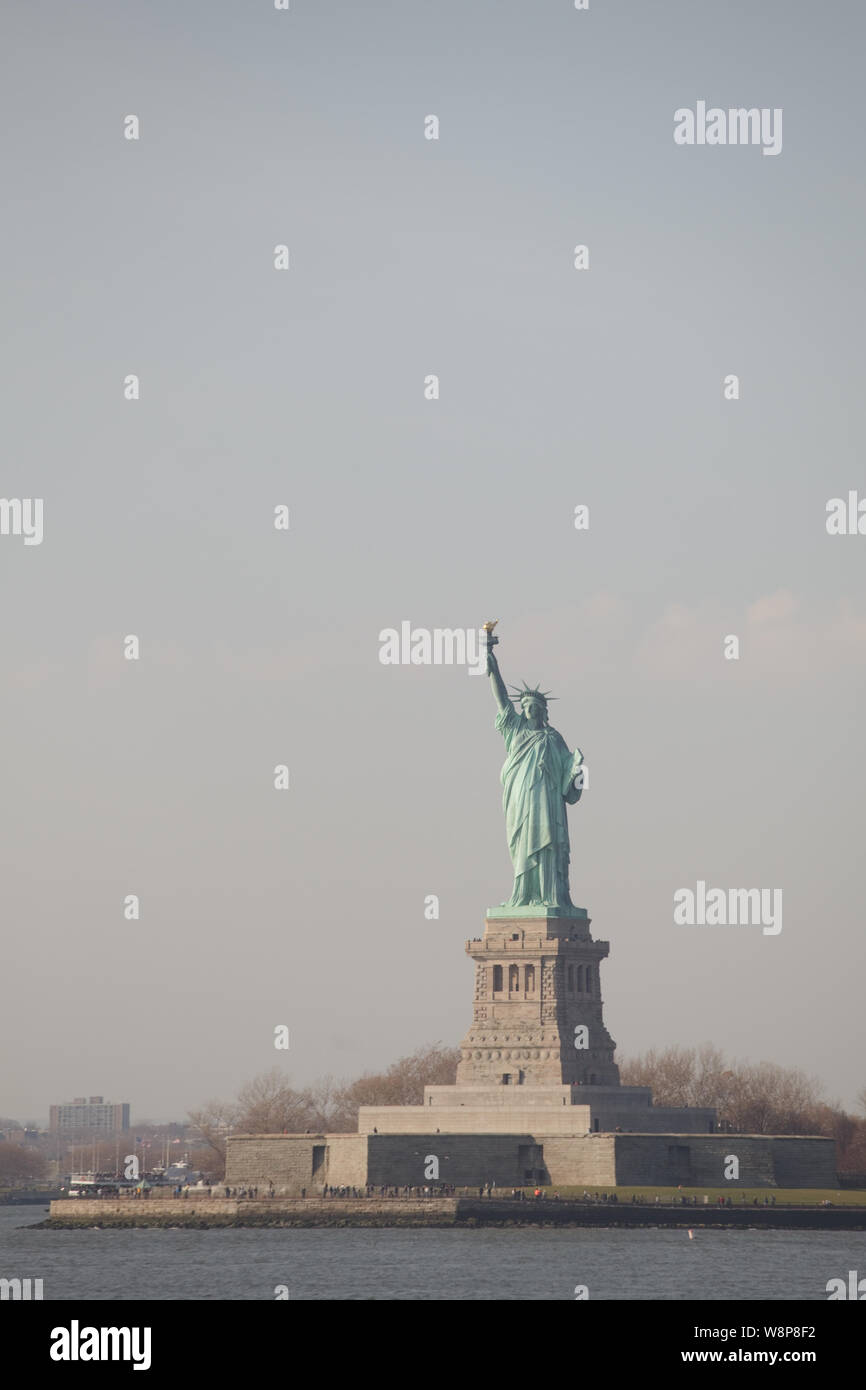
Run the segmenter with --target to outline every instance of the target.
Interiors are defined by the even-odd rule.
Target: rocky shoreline
[[[474,1228],[540,1226],[620,1228],[824,1230],[866,1230],[866,1207],[801,1208],[763,1207],[735,1208],[593,1204],[576,1201],[523,1201],[467,1198],[391,1199],[312,1198],[243,1200],[213,1198],[193,1200],[62,1200],[51,1202],[49,1218],[35,1226],[44,1229],[143,1228],[175,1229],[355,1227],[392,1228]]]

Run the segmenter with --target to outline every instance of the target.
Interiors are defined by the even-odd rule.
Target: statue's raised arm
[[[511,706],[506,687],[501,675],[493,649],[498,640],[493,634],[496,622],[485,623],[483,629],[487,634],[487,670],[490,677],[497,705],[502,714]]]

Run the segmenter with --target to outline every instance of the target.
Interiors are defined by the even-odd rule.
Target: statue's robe
[[[510,705],[496,716],[495,726],[504,736],[507,756],[501,775],[508,842],[514,871],[513,894],[506,906],[572,906],[569,892],[568,869],[570,856],[566,805],[577,802],[582,792],[572,785],[583,761],[581,752],[570,753],[561,734],[548,726],[536,730]]]

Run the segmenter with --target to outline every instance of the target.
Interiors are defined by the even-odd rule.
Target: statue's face
[[[543,726],[545,709],[543,702],[536,698],[537,697],[525,697],[521,702],[524,716],[533,727],[539,727]]]

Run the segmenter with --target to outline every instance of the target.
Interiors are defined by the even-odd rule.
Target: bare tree
[[[620,1065],[621,1079],[625,1085],[651,1086],[656,1105],[683,1106],[693,1103],[697,1053],[695,1049],[672,1046],[660,1051],[653,1049],[633,1059],[625,1059]]]
[[[356,1128],[357,1108],[346,1101],[346,1083],[328,1075],[314,1082],[305,1092],[309,1103],[313,1129],[319,1132],[348,1132]]]
[[[237,1104],[216,1100],[211,1100],[198,1110],[189,1113],[189,1121],[194,1130],[193,1139],[199,1138],[202,1145],[212,1157],[210,1169],[214,1176],[221,1177],[225,1170],[225,1140],[227,1135],[234,1126],[237,1118]]]
[[[47,1170],[46,1160],[40,1152],[30,1147],[6,1142],[0,1142],[0,1183],[13,1184],[29,1180],[38,1180],[44,1178]]]
[[[211,1101],[188,1117],[224,1173],[226,1135],[230,1132],[260,1134],[350,1132],[357,1128],[358,1105],[420,1105],[426,1084],[454,1084],[460,1051],[434,1042],[396,1061],[382,1073],[368,1073],[348,1083],[328,1075],[301,1089],[295,1088],[279,1066],[244,1083],[234,1102]]]
[[[651,1086],[657,1105],[711,1107],[716,1109],[720,1120],[739,1133],[813,1134],[819,1132],[819,1113],[822,1103],[822,1084],[796,1068],[786,1068],[767,1062],[753,1064],[728,1060],[719,1048],[707,1043],[698,1048],[670,1047],[658,1052],[654,1050],[623,1062],[620,1067],[623,1084]]]
[[[297,1090],[291,1085],[280,1067],[274,1067],[271,1071],[261,1074],[244,1084],[238,1094],[237,1101],[236,1128],[239,1133],[272,1134],[301,1132],[313,1128],[314,1106],[309,1091]]]
[[[422,1047],[395,1062],[382,1073],[366,1073],[345,1087],[340,1094],[341,1114],[347,1128],[354,1128],[357,1123],[357,1110],[360,1105],[419,1105],[423,1103],[424,1086],[436,1084],[455,1084],[460,1049],[446,1047],[438,1042]]]

